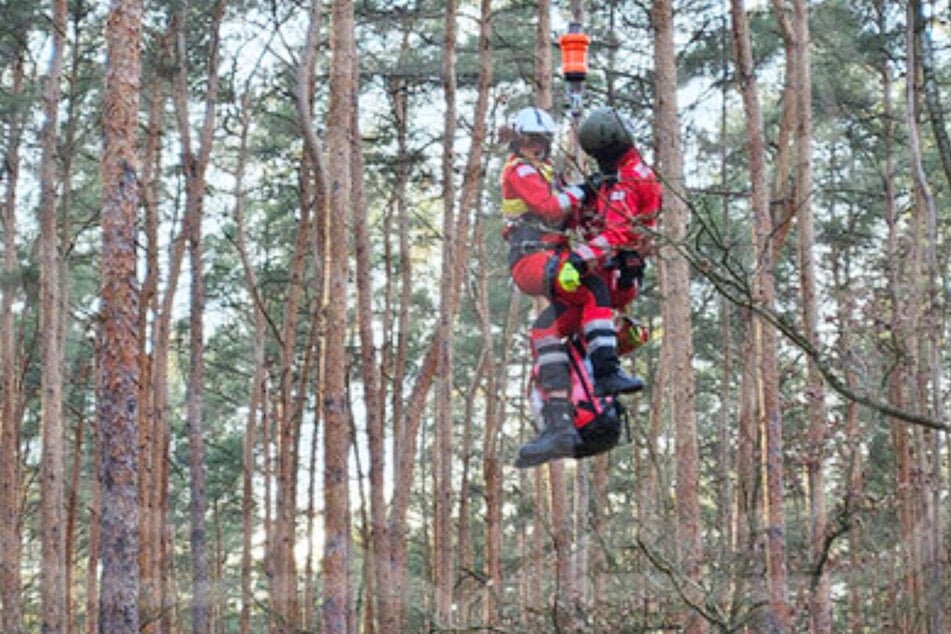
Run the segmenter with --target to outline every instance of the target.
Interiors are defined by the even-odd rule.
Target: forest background
[[[864,0],[701,0],[360,2],[3,0],[0,23],[2,274],[0,313],[0,628],[4,632],[776,631],[941,632],[949,617],[948,314],[950,146],[945,118],[951,79],[947,2]],[[522,471],[510,467],[517,447],[534,433],[527,398],[531,303],[512,290],[500,230],[498,181],[506,151],[494,133],[518,107],[551,107],[560,123],[555,163],[571,179],[591,170],[577,152],[558,68],[557,38],[575,20],[593,37],[584,107],[611,104],[634,118],[639,146],[665,184],[665,204],[644,289],[633,310],[654,336],[624,364],[648,378],[646,393],[629,398],[631,435],[607,455]]]

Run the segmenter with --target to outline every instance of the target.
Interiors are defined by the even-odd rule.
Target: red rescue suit
[[[592,207],[575,220],[585,240],[584,244],[576,245],[572,248],[591,266],[601,266],[610,258],[619,266],[607,270],[601,267],[601,272],[611,290],[613,307],[623,308],[637,296],[638,285],[625,275],[625,265],[633,266],[636,259],[645,257],[651,252],[650,236],[643,229],[653,227],[662,205],[662,187],[652,170],[644,162],[636,149],[631,147],[617,162],[616,173],[605,175]]]
[[[513,279],[520,290],[532,296],[548,296],[552,303],[534,321],[530,334],[533,352],[539,367],[539,376],[543,387],[549,391],[567,389],[570,385],[568,356],[563,339],[566,334],[583,331],[593,359],[599,358],[594,351],[603,346],[605,354],[615,350],[610,294],[602,280],[596,276],[586,276],[582,285],[570,292],[554,282],[558,270],[570,253],[564,228],[568,219],[581,206],[584,193],[576,186],[560,192],[555,190],[553,169],[549,163],[536,163],[513,154],[508,160],[502,174],[502,207],[506,225],[503,234],[510,244],[509,263]]]

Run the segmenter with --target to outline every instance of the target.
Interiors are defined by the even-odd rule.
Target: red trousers
[[[556,272],[568,255],[567,251],[539,251],[522,256],[512,267],[512,276],[519,289],[532,296],[548,296],[551,302],[534,321],[530,333],[530,339],[542,386],[547,391],[566,389],[570,387],[569,360],[564,338],[577,333],[583,336],[597,376],[601,363],[617,359],[616,338],[612,317],[612,299],[609,287],[600,274],[584,275],[581,286],[570,292],[553,283]]]

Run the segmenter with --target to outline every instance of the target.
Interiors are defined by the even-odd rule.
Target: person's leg
[[[613,319],[610,290],[602,277],[598,275],[588,275],[583,278],[584,287],[589,291],[590,298],[584,305],[581,312],[581,327],[588,354],[593,366],[596,395],[635,392],[644,388],[643,380],[635,376],[629,376],[621,370],[617,348],[617,337]]]
[[[521,468],[539,465],[554,459],[574,456],[575,448],[581,441],[575,428],[573,408],[570,398],[570,377],[569,360],[562,331],[568,323],[577,322],[577,310],[551,303],[536,319],[530,332],[533,354],[537,363],[539,383],[546,397],[542,407],[542,415],[545,427],[535,438],[522,446],[514,465]]]

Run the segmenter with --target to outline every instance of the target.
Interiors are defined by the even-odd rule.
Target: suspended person
[[[603,107],[592,111],[582,122],[578,131],[578,139],[583,150],[597,162],[600,173],[595,180],[600,183],[579,223],[585,242],[572,248],[580,262],[576,267],[582,270],[595,267],[610,287],[613,306],[623,312],[626,306],[635,299],[642,283],[646,258],[654,250],[649,229],[654,226],[662,204],[662,187],[652,170],[644,162],[633,142],[633,127],[627,117],[613,108]],[[628,337],[621,337],[630,345],[638,343],[642,333],[636,332],[632,343]],[[628,317],[625,328],[638,328]],[[611,267],[603,266],[610,261]]]
[[[517,111],[507,131],[511,152],[502,174],[502,209],[505,222],[503,234],[510,246],[509,263],[513,280],[521,291],[534,297],[547,297],[550,302],[533,323],[530,333],[532,353],[546,398],[542,406],[544,428],[537,437],[520,448],[516,466],[523,467],[538,465],[553,459],[574,456],[575,448],[581,441],[574,424],[574,413],[569,394],[570,385],[569,360],[564,338],[576,328],[583,334],[594,368],[596,390],[602,394],[637,391],[643,387],[643,382],[622,372],[618,361],[610,292],[604,280],[598,275],[583,276],[571,262],[565,225],[571,216],[579,211],[585,200],[585,190],[577,185],[558,190],[550,155],[555,129],[553,118],[542,109],[530,107]]]

